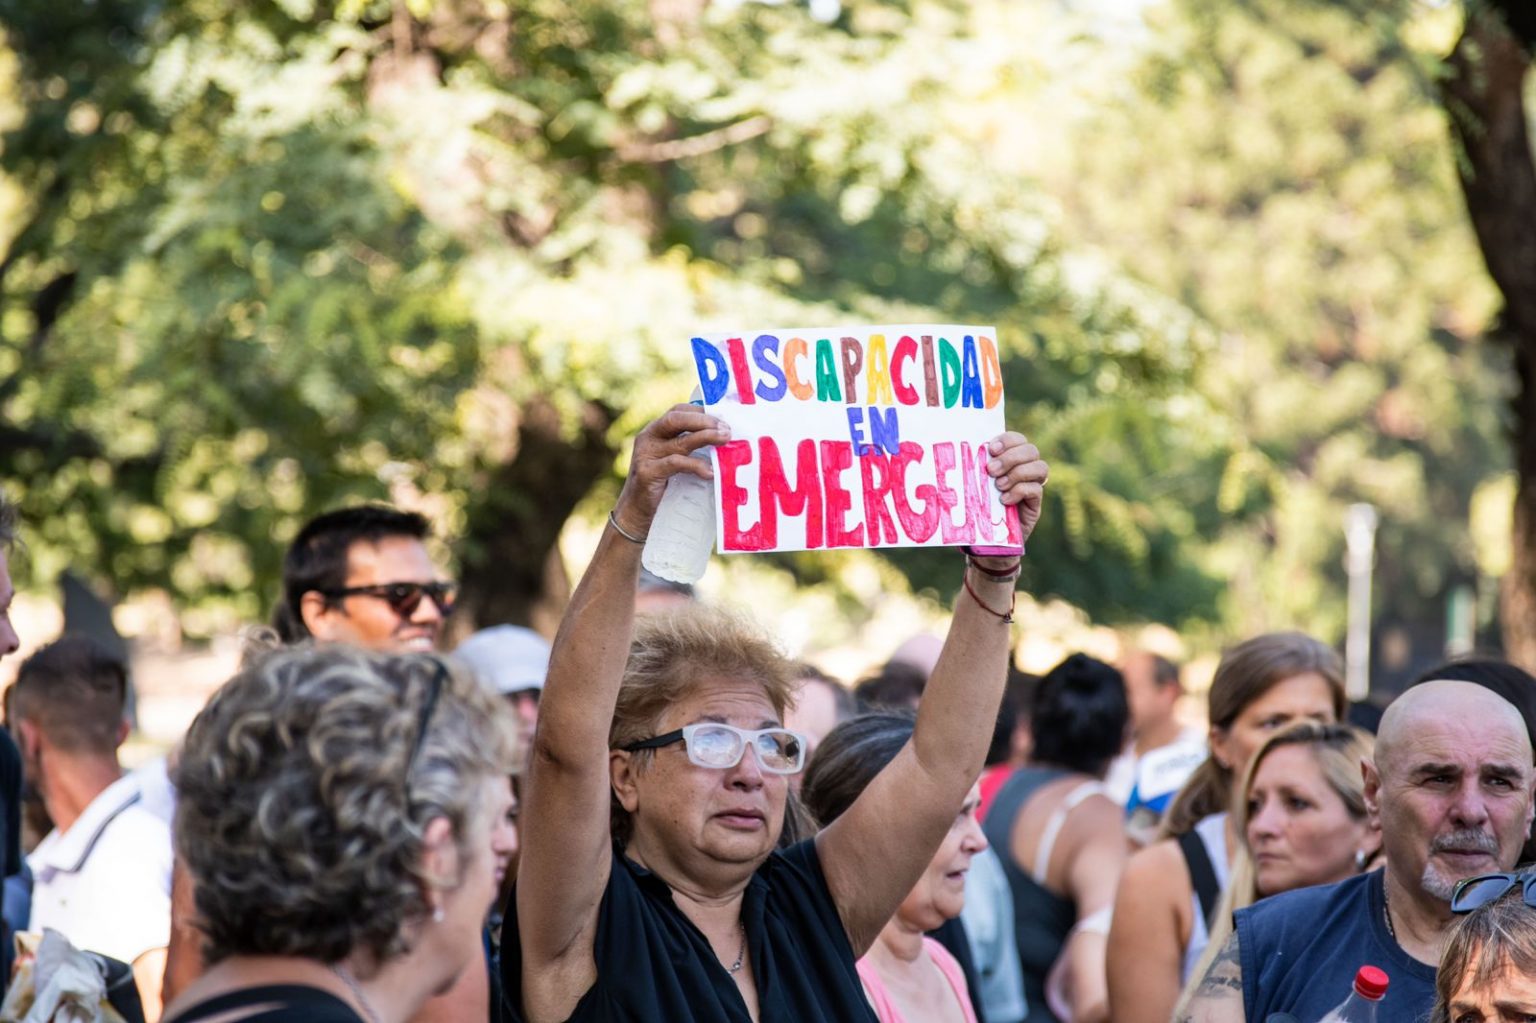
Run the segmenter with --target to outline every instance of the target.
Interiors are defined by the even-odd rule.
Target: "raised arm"
[[[596,979],[593,944],[598,908],[611,868],[608,736],[632,636],[641,548],[609,524],[575,592],[555,638],[535,736],[523,808],[516,911],[521,941],[524,1000],[532,1018],[565,1018]],[[646,427],[635,440],[630,472],[614,512],[619,528],[637,538],[647,534],[669,477],[682,471],[710,479],[712,467],[689,452],[729,439],[723,424],[695,407],[680,404]]]
[[[981,770],[1004,687],[1010,646],[1010,625],[999,616],[1010,609],[1016,574],[1001,579],[967,564],[966,580],[972,593],[960,592],[942,653],[925,690],[912,739],[844,814],[816,837],[818,855],[855,954],[862,955],[914,885],[941,842]],[[989,474],[998,481],[1004,503],[1018,505],[1025,540],[1039,518],[1047,467],[1036,448],[1017,433],[1007,433],[989,442]],[[1014,568],[1017,558],[982,558],[979,566],[994,573]],[[879,858],[870,858],[871,849],[883,850]]]

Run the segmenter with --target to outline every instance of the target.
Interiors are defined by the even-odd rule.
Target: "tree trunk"
[[[1522,92],[1531,58],[1494,9],[1470,5],[1466,28],[1451,56],[1443,91],[1458,152],[1458,169],[1470,217],[1489,272],[1505,300],[1496,336],[1512,345],[1519,389],[1514,399],[1514,450],[1518,476],[1511,569],[1503,582],[1501,624],[1508,658],[1536,672],[1536,160],[1531,151]]]
[[[466,532],[460,543],[462,597],[452,625],[455,636],[495,624],[521,624],[552,636],[571,589],[556,545],[566,520],[591,487],[612,465],[616,452],[606,439],[614,413],[595,404],[588,404],[574,442],[563,433],[557,410],[543,402],[524,408],[515,457],[492,471],[477,503],[469,508]]]

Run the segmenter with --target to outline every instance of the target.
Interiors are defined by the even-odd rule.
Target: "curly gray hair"
[[[484,802],[485,780],[509,774],[515,763],[515,728],[504,703],[441,658],[428,655],[390,656],[341,647],[299,647],[259,656],[219,690],[190,727],[178,772],[177,850],[195,881],[197,911],[210,963],[234,955],[305,956],[333,963],[362,948],[380,963],[409,951],[408,924],[427,915],[426,887],[446,883],[423,873],[424,831],[433,818],[449,820],[463,864],[473,841],[487,840],[490,808]]]

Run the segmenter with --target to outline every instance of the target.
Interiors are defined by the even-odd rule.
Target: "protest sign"
[[[1002,376],[994,329],[989,327],[900,325],[704,334],[691,339],[705,409],[729,425],[733,440],[714,449],[717,549],[723,553],[849,548],[960,545],[1019,547],[1021,536],[1016,509],[1003,506],[987,470],[986,442],[1004,430]]]

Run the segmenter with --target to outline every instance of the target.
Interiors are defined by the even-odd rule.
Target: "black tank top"
[[[1047,784],[1075,773],[1057,768],[1027,767],[1016,770],[999,791],[988,812],[983,827],[988,842],[997,850],[1010,886],[1014,907],[1016,940],[1021,963],[1029,1023],[1058,1023],[1045,999],[1045,980],[1076,920],[1076,907],[1073,901],[1054,894],[1034,880],[1028,869],[1016,862],[1012,853],[1012,836],[1018,815],[1027,801]]]
[[[166,1019],[163,1023],[193,1023],[243,1008],[266,1007],[262,1011],[240,1018],[239,1023],[366,1023],[351,1007],[331,993],[318,988],[293,984],[283,984],[246,988],[214,997],[192,1006],[177,1016]]]

